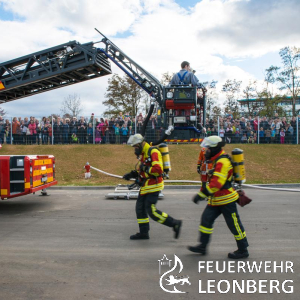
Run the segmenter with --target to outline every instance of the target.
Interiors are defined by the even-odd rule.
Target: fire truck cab
[[[53,155],[0,155],[0,196],[2,200],[29,194],[34,193],[40,190],[44,190],[49,187],[56,184],[55,175],[55,159]]]

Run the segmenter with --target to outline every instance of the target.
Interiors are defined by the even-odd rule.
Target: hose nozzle
[[[174,128],[171,124],[165,132],[166,135],[171,135],[171,133],[174,129]]]

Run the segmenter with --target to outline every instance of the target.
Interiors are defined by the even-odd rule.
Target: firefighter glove
[[[132,171],[128,173],[123,176],[123,179],[128,180],[130,180],[132,178],[137,178],[138,176],[138,172],[136,170],[132,170]]]
[[[192,200],[195,204],[198,204],[199,201],[203,201],[206,200],[206,195],[204,195],[204,194],[200,192],[194,196]]]
[[[141,164],[140,171],[144,172],[148,174],[149,172],[150,167],[143,164],[142,166]]]
[[[215,170],[216,169],[211,169],[208,171],[208,175],[211,176],[212,176]]]
[[[201,165],[199,163],[197,166],[197,171],[200,175],[201,173]]]

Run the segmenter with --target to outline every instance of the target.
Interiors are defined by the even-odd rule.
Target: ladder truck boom
[[[182,142],[199,141],[200,130],[202,126],[201,123],[205,126],[205,87],[199,88],[189,85],[164,86],[151,74],[143,68],[127,55],[118,47],[98,30],[94,29],[102,35],[102,40],[95,43],[92,42],[83,44],[73,41],[9,61],[0,64],[0,103],[4,103],[81,82],[111,74],[111,68],[110,61],[114,63],[121,69],[147,93],[151,96],[151,106],[142,128],[142,134],[145,134],[147,123],[154,110],[155,102],[159,104],[160,119],[162,127],[171,129],[174,126],[176,130],[172,134],[169,141],[176,142]],[[100,43],[103,47],[95,47],[96,43]],[[166,139],[166,136],[161,137]]]
[[[160,106],[163,106],[162,99],[163,98],[162,93],[163,87],[161,83],[151,74],[143,68],[127,55],[111,41],[105,36],[96,28],[94,29],[104,37],[100,42],[105,44],[105,49],[99,48],[97,49],[112,61],[120,68],[146,92],[153,98],[157,101]]]
[[[105,55],[98,51],[92,42],[84,44],[81,44],[75,41],[71,41],[48,49],[5,62],[0,64],[0,102],[4,103],[30,96],[55,89],[111,74],[111,66]]]

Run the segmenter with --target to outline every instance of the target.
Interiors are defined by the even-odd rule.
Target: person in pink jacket
[[[36,125],[34,121],[35,120],[31,120],[28,126],[28,128],[30,132],[30,139],[29,144],[33,144],[35,142],[34,140],[36,136]]]
[[[283,144],[285,143],[285,132],[283,128],[282,128],[280,132],[280,143]]]

